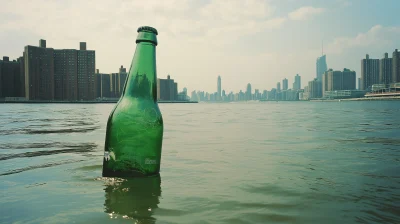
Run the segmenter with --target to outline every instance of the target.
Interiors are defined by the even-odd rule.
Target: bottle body
[[[108,177],[124,177],[149,176],[158,174],[160,169],[163,133],[163,119],[157,103],[157,84],[155,52],[156,42],[154,44],[155,34],[151,32],[139,32],[136,49],[128,76],[121,97],[108,118],[105,143],[103,163],[103,176]],[[138,42],[140,37],[145,40]],[[146,41],[146,37],[151,41]]]

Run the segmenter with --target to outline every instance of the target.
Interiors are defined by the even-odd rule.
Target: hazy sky
[[[400,49],[400,0],[394,0],[285,0],[112,0],[59,0],[55,1],[45,0],[16,1],[0,0],[0,56],[8,56],[12,59],[22,55],[25,45],[38,45],[40,38],[47,39],[47,46],[57,49],[78,49],[80,40],[87,42],[88,49],[96,50],[96,67],[105,73],[117,72],[120,65],[129,68],[134,52],[138,26],[144,25],[153,26],[158,30],[157,63],[158,78],[165,78],[169,74],[177,81],[179,90],[186,86],[189,91],[202,90],[213,92],[217,91],[217,76],[222,75],[222,86],[227,92],[245,90],[247,83],[261,90],[274,88],[277,82],[287,77],[291,88],[296,73],[302,76],[302,87],[316,76],[315,65],[317,57],[321,55],[321,42],[324,41],[324,51],[327,55],[328,68],[341,70],[345,67],[356,71],[358,78],[360,74],[360,61],[368,52],[372,58],[382,58],[385,51],[391,55],[395,48]]]

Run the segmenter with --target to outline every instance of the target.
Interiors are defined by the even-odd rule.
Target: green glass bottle
[[[138,28],[138,35],[136,41],[136,49],[121,97],[108,118],[105,143],[102,175],[105,177],[125,177],[148,176],[159,174],[160,167],[163,133],[163,119],[157,103],[157,87],[156,62],[157,30],[151,27],[145,26]]]

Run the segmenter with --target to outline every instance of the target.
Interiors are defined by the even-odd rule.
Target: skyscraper
[[[361,78],[358,78],[358,90],[361,90]]]
[[[282,90],[287,90],[288,88],[288,81],[286,78],[282,80]]]
[[[277,89],[276,87],[277,92],[280,92],[281,90],[281,85],[279,81],[277,84]]]
[[[259,91],[259,89],[255,89],[254,98],[254,100],[259,100],[260,99],[260,95],[261,95]]]
[[[55,87],[54,98],[56,100],[65,100],[76,101],[78,98],[78,90],[77,81],[78,83],[77,74],[78,63],[77,54],[77,50],[73,49],[58,50],[54,49],[54,89]]]
[[[121,96],[119,90],[118,86],[120,86],[117,84],[121,83],[119,81],[119,74],[117,73],[111,73],[110,79],[111,77],[110,85],[110,89],[112,97],[117,98],[119,98]]]
[[[40,40],[40,47],[32,46],[26,46],[24,52],[25,74],[25,95],[26,99],[31,100],[54,100],[54,48],[46,48],[46,40]]]
[[[356,90],[356,72],[354,71],[349,70],[351,69],[344,68],[342,72],[342,82],[341,86],[342,90]]]
[[[293,90],[300,90],[301,88],[301,75],[300,77],[297,73],[294,79],[295,79],[295,80],[293,84]]]
[[[394,53],[393,51],[392,62],[392,82],[400,82],[400,51],[399,53],[398,49],[395,49]]]
[[[119,76],[118,80],[119,80],[118,84],[119,98],[122,95],[123,91],[127,76],[127,73],[126,68],[124,68],[121,64],[121,68],[120,66],[118,75]]]
[[[379,82],[379,59],[370,59],[368,54],[367,54],[365,59],[361,59],[361,90],[366,90],[372,87],[373,84],[378,84]]]
[[[218,76],[217,85],[217,89],[218,97],[217,95],[218,99],[216,100],[220,100],[221,98],[221,78],[222,77]]]
[[[385,53],[383,58],[379,60],[379,83],[382,84],[390,84],[392,81],[392,58],[388,58],[388,53]]]
[[[80,50],[72,49],[63,49],[59,50],[46,47],[46,40],[41,39],[39,43],[39,47],[29,45],[25,47],[24,55],[25,83],[25,95],[28,100],[69,100],[73,101],[78,100],[94,100],[96,95],[95,76],[95,50],[86,50],[86,42],[80,42]]]
[[[246,98],[245,100],[252,100],[252,92],[251,85],[249,82],[247,85],[246,94],[245,92]]]
[[[95,99],[96,92],[95,91],[96,87],[95,82],[95,51],[86,49],[86,42],[80,42],[80,49],[78,52],[77,72],[78,86],[78,100],[91,100]]]
[[[324,96],[326,91],[345,90],[355,90],[356,88],[356,75],[355,71],[352,71],[346,68],[345,67],[343,71],[334,71],[330,69],[324,73],[322,88],[323,86],[322,92]]]
[[[104,98],[110,98],[111,96],[110,87],[111,89],[111,83],[110,85],[111,78],[110,74],[105,74],[99,73],[99,71],[97,68],[96,75],[96,99],[97,97]]]
[[[20,74],[24,71],[21,71],[21,57],[16,60],[11,61],[10,62],[9,57],[4,56],[2,61],[1,59],[0,62],[0,98],[5,97],[23,97],[23,90],[22,92],[23,84],[23,76]]]
[[[309,97],[311,99],[318,98],[322,97],[322,86],[321,82],[316,79],[312,80],[314,81],[309,81],[308,85]]]
[[[158,78],[157,81],[157,100],[173,101],[178,99],[177,83],[172,79],[170,77],[168,74],[167,79],[162,79]]]
[[[324,73],[324,72],[328,70],[327,67],[326,59],[326,55],[322,55],[322,56],[317,58],[316,63],[316,77],[318,81],[322,82],[322,76]]]

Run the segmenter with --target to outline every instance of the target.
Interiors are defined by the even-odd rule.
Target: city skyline
[[[26,46],[23,56],[11,61],[8,56],[3,56],[3,61],[0,61],[0,81],[6,81],[0,85],[0,97],[19,97],[23,95],[24,90],[32,89],[36,92],[34,97],[30,97],[32,91],[26,91],[25,98],[29,100],[37,98],[43,100],[82,100],[89,100],[98,97],[114,98],[119,97],[128,74],[122,64],[118,73],[101,73],[96,68],[96,77],[94,73],[95,63],[94,50],[90,51],[93,55],[87,58],[86,42],[80,42],[80,50],[47,48],[45,40],[41,39],[38,46]],[[356,88],[357,79],[355,71],[344,67],[343,72],[330,68],[320,76],[318,75],[327,67],[326,55],[317,58],[316,69],[316,76],[304,89],[300,89],[301,83],[301,75],[294,76],[293,88],[289,88],[287,77],[282,80],[282,90],[280,82],[269,91],[264,88],[261,93],[259,89],[254,89],[254,95],[249,82],[244,94],[241,88],[238,92],[230,91],[228,95],[221,85],[221,76],[217,76],[217,91],[209,93],[198,88],[197,92],[204,92],[208,101],[265,100],[305,100],[323,97],[331,97],[335,95],[332,91],[340,90],[342,94],[350,94],[358,97],[364,93],[354,90],[374,90],[388,88],[400,80],[396,77],[400,74],[398,64],[400,53],[396,48],[391,59],[386,52],[382,59],[370,59],[368,54],[361,61],[361,83],[358,77],[358,88]],[[172,85],[165,85],[170,87],[160,88],[160,82],[157,99],[162,100],[186,100],[190,99],[186,86],[181,93],[172,78]],[[40,77],[40,82],[35,81],[31,83],[30,78],[35,76]],[[170,80],[169,73],[167,79],[157,80],[162,82]],[[31,85],[25,85],[23,80],[30,81]],[[38,69],[48,72],[46,73],[37,73]],[[92,96],[84,97],[89,92],[93,92]],[[40,60],[42,67],[35,67]],[[4,69],[1,68],[2,63],[6,63]],[[39,61],[32,63],[31,58]],[[44,85],[51,87],[43,89]],[[87,85],[89,88],[79,88]],[[10,95],[10,91],[15,92]],[[30,68],[31,64],[35,66]]]
[[[215,88],[215,76],[220,75],[225,77],[226,92],[230,92],[242,88],[242,82],[253,82],[253,88],[264,89],[274,88],[277,81],[298,73],[303,77],[302,89],[315,75],[315,59],[321,55],[321,41],[324,40],[324,54],[328,55],[328,69],[354,68],[358,78],[361,73],[358,60],[368,54],[373,58],[382,58],[383,54],[399,47],[396,38],[400,33],[400,21],[393,19],[400,5],[399,1],[388,1],[384,4],[373,2],[334,0],[330,1],[292,1],[288,2],[272,1],[233,1],[229,4],[218,1],[148,1],[145,6],[139,1],[125,2],[120,1],[114,2],[98,1],[95,8],[90,2],[63,1],[50,3],[38,0],[29,3],[5,2],[0,9],[2,16],[0,43],[1,53],[13,59],[21,56],[21,49],[27,45],[36,45],[38,39],[46,39],[48,46],[56,49],[75,48],[75,42],[86,42],[97,51],[96,60],[97,68],[106,73],[111,73],[122,64],[128,67],[134,52],[137,27],[144,25],[153,26],[159,30],[157,53],[157,70],[159,74],[171,74],[190,90],[200,88],[212,92]],[[342,14],[341,19],[334,19],[327,15]],[[97,16],[105,13],[112,18],[112,22],[108,19]],[[362,12],[369,11],[367,18]],[[80,17],[69,16],[80,14]]]

